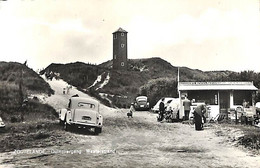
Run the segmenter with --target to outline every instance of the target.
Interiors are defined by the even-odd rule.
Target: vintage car
[[[179,109],[179,98],[165,97],[164,100],[165,107],[166,109],[165,108],[166,112],[170,107],[172,110],[175,109],[178,111]],[[158,113],[159,111],[159,105],[161,102],[161,98],[155,105],[152,109],[152,111]]]
[[[102,116],[99,111],[99,106],[100,106],[98,101],[88,98],[77,97],[73,97],[69,99],[69,104],[67,109],[62,109],[60,110],[59,115],[60,123],[63,124],[65,130],[71,130],[71,128],[83,128],[94,131],[95,134],[98,134],[102,132],[103,117]]]
[[[0,118],[0,129],[4,129],[5,127],[5,125],[1,117]]]
[[[165,112],[163,117],[167,122],[171,122],[178,121],[179,119],[179,114],[180,106],[179,108],[180,100],[179,98],[175,98],[168,97],[164,98],[164,100]],[[160,104],[162,99],[160,99],[152,109],[153,112],[159,113],[159,103]],[[159,114],[160,115],[157,118],[158,121],[160,121],[159,117],[161,115]]]
[[[260,111],[260,102],[257,102],[255,106],[257,112],[259,113]]]
[[[145,96],[139,96],[137,97],[136,97],[134,105],[135,109],[136,110],[149,110],[149,105],[148,98]]]

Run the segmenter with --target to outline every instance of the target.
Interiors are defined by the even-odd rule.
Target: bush
[[[98,93],[99,92],[97,92],[92,88],[88,89],[90,90],[85,91],[79,88],[77,89],[83,92],[85,92],[91,96],[97,98],[99,101],[100,99],[100,102],[109,107],[111,107],[112,106],[109,101],[101,97]]]
[[[22,82],[24,89],[28,91],[29,92],[37,92],[51,94],[54,92],[46,82],[35,72],[33,70],[22,64],[13,62],[5,63],[7,62],[0,62],[0,72],[1,76],[0,79],[0,83],[2,80],[5,84],[6,85],[12,85],[14,84],[18,86],[21,82]]]
[[[177,86],[177,81],[173,78],[158,78],[160,79],[155,79],[151,80],[146,84],[140,87],[139,92],[140,95],[144,95],[148,97],[149,98],[150,106],[151,107],[153,107],[156,103],[157,101],[163,97],[178,97]]]
[[[244,135],[245,136],[243,136],[238,139],[238,143],[246,147],[247,148],[258,151],[259,153],[260,145],[260,130],[257,128],[251,127],[247,127],[249,128],[245,128],[243,129]]]

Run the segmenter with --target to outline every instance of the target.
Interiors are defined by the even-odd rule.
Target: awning
[[[178,88],[180,91],[189,90],[243,90],[254,91],[258,90],[253,84],[253,82],[179,82],[179,84]]]

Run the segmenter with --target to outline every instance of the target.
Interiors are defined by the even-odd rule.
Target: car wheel
[[[102,132],[102,128],[96,127],[94,131],[95,133],[95,135],[97,135]]]
[[[70,127],[70,126],[66,121],[66,116],[64,122],[63,127],[65,131],[69,131]]]
[[[68,125],[66,121],[64,123],[64,130],[67,131],[68,131]]]
[[[63,122],[60,118],[59,121],[59,123],[61,126],[64,125],[64,120]]]

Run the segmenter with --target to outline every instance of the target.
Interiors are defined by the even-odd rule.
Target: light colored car
[[[134,104],[135,110],[149,110],[149,105],[148,98],[145,96],[138,96],[138,98],[137,96]]]
[[[256,109],[259,113],[260,111],[260,102],[257,102],[255,106]]]
[[[0,129],[4,129],[5,127],[5,125],[1,117],[0,118]]]
[[[179,115],[180,105],[179,107],[180,103],[180,99],[178,98],[172,98],[174,99],[170,100],[167,102],[166,102],[165,106],[166,104],[166,110],[165,108],[166,113],[170,113],[171,115],[170,119],[172,119],[169,121],[174,122],[172,121],[177,120],[179,119]]]
[[[179,98],[165,97],[164,100],[165,105],[166,109],[164,110],[169,111],[170,109],[168,108],[171,108],[171,110],[176,111],[180,110],[179,109]],[[158,113],[159,111],[159,105],[161,102],[161,98],[155,105],[152,109],[152,111]]]
[[[59,115],[60,122],[64,125],[64,130],[68,130],[72,128],[78,128],[89,129],[93,130],[96,134],[98,134],[102,132],[103,118],[99,111],[100,105],[98,101],[92,99],[79,97],[73,97],[69,100],[69,104],[67,109],[62,109],[60,110]]]

